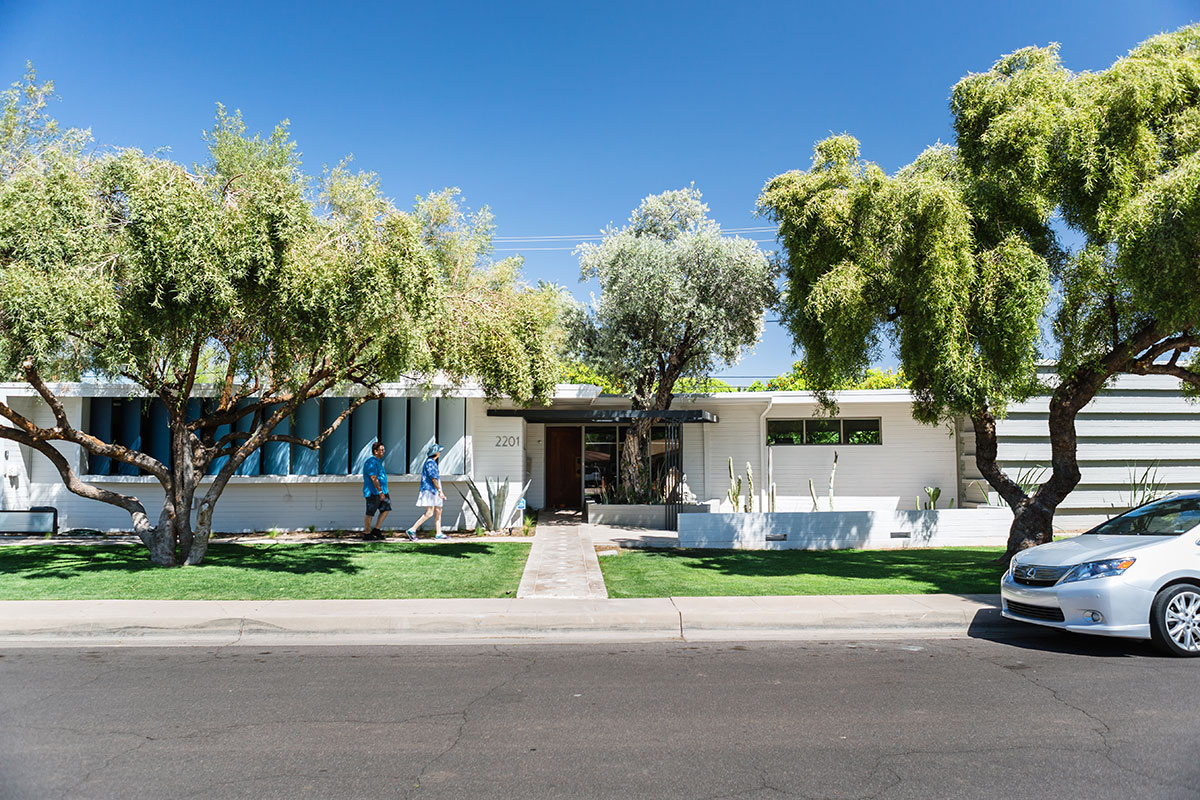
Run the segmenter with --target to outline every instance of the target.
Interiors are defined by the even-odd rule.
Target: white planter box
[[[679,517],[679,546],[687,548],[741,549],[888,549],[913,547],[966,546],[996,546],[1005,544],[1013,518],[1009,508],[980,508],[973,509],[806,512],[689,514]]]
[[[666,528],[666,507],[662,505],[632,505],[588,503],[586,519],[589,524],[600,524],[613,526],[662,530]]]

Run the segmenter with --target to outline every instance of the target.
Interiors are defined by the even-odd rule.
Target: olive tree
[[[0,373],[29,383],[53,413],[54,425],[43,427],[2,403],[0,434],[47,456],[73,493],[126,509],[154,564],[200,564],[205,554],[216,503],[240,464],[269,441],[317,448],[358,405],[378,396],[380,382],[444,375],[452,379],[478,378],[489,396],[544,397],[558,368],[545,339],[551,317],[539,295],[519,286],[512,271],[478,280],[473,261],[452,277],[445,272],[418,217],[398,210],[382,197],[375,176],[338,167],[315,179],[305,175],[284,123],[268,136],[247,136],[240,116],[219,108],[215,126],[206,136],[210,158],[194,169],[131,149],[92,154],[54,142],[23,151],[0,181]],[[85,377],[128,382],[132,390],[162,400],[168,415],[170,458],[165,463],[145,452],[101,439],[71,423],[52,382]],[[156,520],[136,496],[83,481],[54,443],[67,443],[135,467],[158,481],[166,495]],[[349,408],[312,440],[277,432],[278,425],[310,398],[344,387],[358,387]],[[210,484],[199,483],[214,460],[225,459]]]
[[[736,363],[745,349],[755,344],[761,336],[764,312],[776,299],[774,266],[754,242],[743,238],[723,236],[718,225],[706,217],[708,209],[697,190],[690,188],[645,197],[622,229],[608,228],[600,244],[583,244],[579,250],[582,280],[598,279],[602,295],[589,306],[576,308],[568,324],[576,357],[586,366],[629,392],[634,410],[669,410],[677,383],[683,378],[704,378],[720,366]],[[642,418],[631,425],[621,456],[622,480],[627,487],[644,487],[643,458],[652,422]]]

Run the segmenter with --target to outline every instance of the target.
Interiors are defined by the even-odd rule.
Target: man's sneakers
[[[383,541],[385,538],[384,534],[380,531],[376,529],[373,529],[364,534],[363,539],[367,541]]]
[[[442,532],[437,532],[439,533],[436,533],[434,538],[437,539],[446,539],[448,538],[447,534],[446,534]]]
[[[405,532],[410,541],[418,541],[418,536],[415,530],[410,529]]]

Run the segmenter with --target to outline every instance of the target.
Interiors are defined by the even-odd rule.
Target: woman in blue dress
[[[427,456],[422,469],[420,486],[416,506],[425,508],[424,514],[405,532],[409,539],[415,542],[418,538],[416,531],[431,515],[434,519],[436,539],[444,539],[448,537],[441,529],[442,508],[445,495],[441,488],[438,461],[440,454],[445,449],[436,443],[432,443],[427,450]]]

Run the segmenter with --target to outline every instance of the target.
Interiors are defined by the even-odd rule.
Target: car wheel
[[[1190,657],[1200,656],[1200,587],[1189,584],[1178,584],[1165,589],[1157,595],[1151,609],[1151,631],[1154,642],[1162,650],[1172,655]]]

